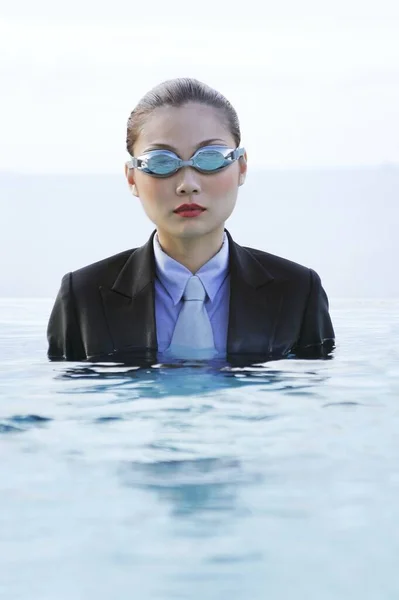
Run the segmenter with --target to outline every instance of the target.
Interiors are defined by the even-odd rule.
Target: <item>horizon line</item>
[[[391,161],[385,161],[380,163],[366,164],[334,165],[291,165],[281,166],[263,165],[249,166],[251,171],[341,171],[378,169],[385,170],[399,170],[399,162]],[[14,170],[0,170],[0,176],[6,176],[8,175],[26,177],[55,176],[110,176],[123,175],[123,171],[67,171],[63,172],[55,171],[49,171],[25,172]]]

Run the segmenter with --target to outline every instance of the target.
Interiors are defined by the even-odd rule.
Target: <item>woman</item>
[[[240,129],[237,114],[232,106],[220,93],[194,79],[178,79],[164,82],[146,94],[129,116],[127,131],[127,149],[132,158],[124,167],[131,193],[138,198],[156,230],[144,246],[123,252],[64,276],[48,325],[49,358],[56,360],[96,360],[128,353],[156,360],[164,358],[201,358],[249,356],[265,359],[290,356],[305,357],[327,357],[334,346],[334,334],[328,310],[328,301],[318,275],[308,268],[259,250],[238,246],[225,229],[225,223],[234,209],[239,187],[245,182],[248,155],[240,145]]]

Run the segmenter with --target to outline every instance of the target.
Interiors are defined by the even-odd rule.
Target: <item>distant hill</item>
[[[251,170],[246,183],[240,190],[239,200],[234,214],[227,225],[234,238],[241,244],[257,247],[312,267],[319,272],[330,297],[399,297],[399,245],[398,236],[399,214],[399,169],[394,165],[384,165],[378,168],[307,170]],[[122,175],[46,175],[28,176],[2,173],[0,177],[0,196],[1,218],[0,253],[1,259],[0,296],[54,297],[64,273],[128,248],[142,244],[148,237],[153,227],[144,214],[138,199],[131,197]]]

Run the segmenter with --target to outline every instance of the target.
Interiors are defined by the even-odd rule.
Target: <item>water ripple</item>
[[[53,420],[47,417],[40,416],[40,415],[31,414],[29,415],[15,415],[8,418],[0,421],[0,433],[16,433],[25,431],[32,427],[41,427]]]

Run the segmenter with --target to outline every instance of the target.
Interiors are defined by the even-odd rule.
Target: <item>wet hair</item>
[[[128,153],[133,156],[133,147],[138,138],[145,121],[155,109],[163,106],[180,107],[191,102],[199,103],[219,109],[223,114],[227,125],[235,141],[237,148],[240,144],[241,139],[239,119],[233,106],[223,95],[206,84],[192,78],[178,78],[176,79],[168,80],[161,83],[145,94],[131,113],[127,125],[127,130],[126,145]]]

